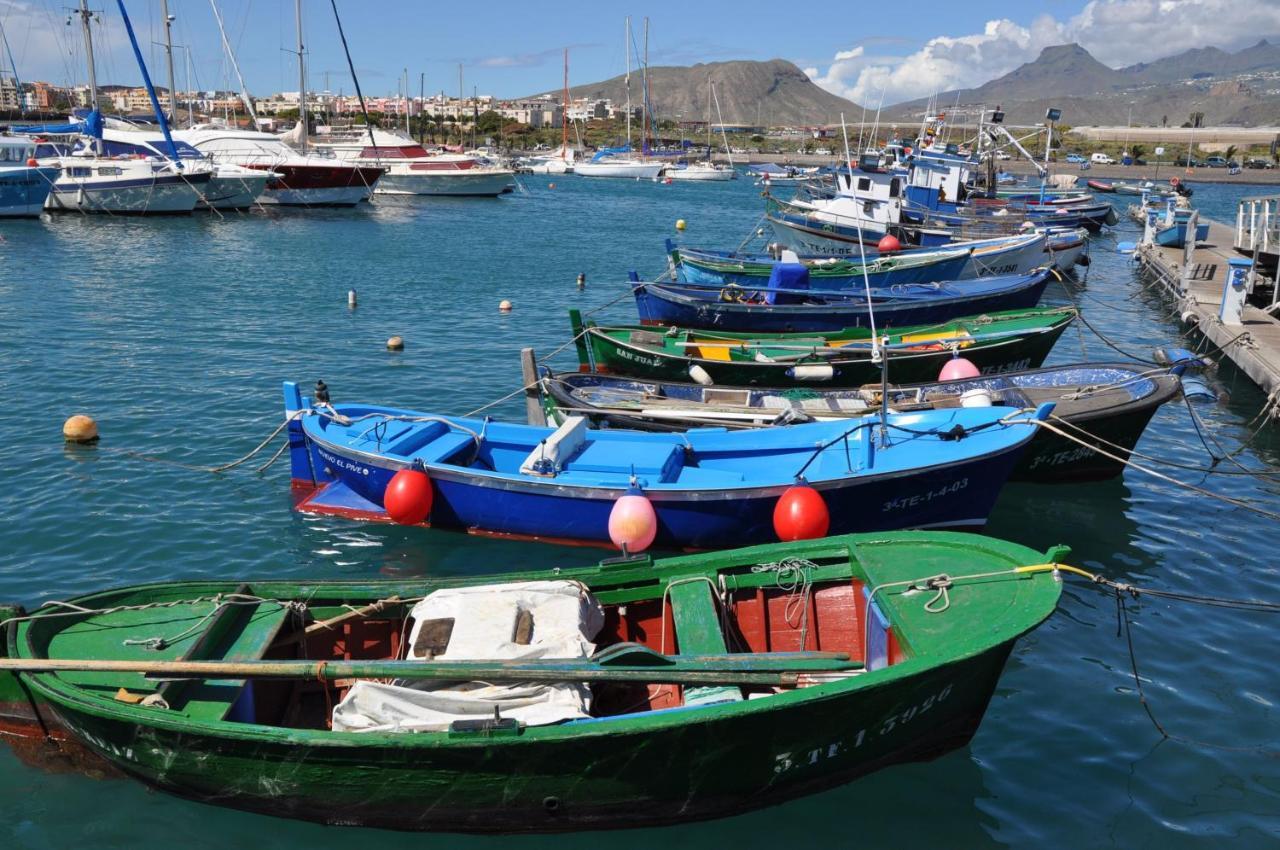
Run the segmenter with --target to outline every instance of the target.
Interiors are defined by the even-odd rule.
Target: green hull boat
[[[801,386],[856,387],[881,380],[881,365],[873,361],[869,329],[856,327],[833,333],[742,333],[642,326],[602,326],[583,322],[577,310],[569,311],[581,370],[658,380],[739,386],[790,387]],[[879,329],[880,336],[888,338],[888,380],[897,383],[936,381],[943,366],[955,355],[971,360],[985,375],[1038,368],[1077,313],[1071,306],[996,312],[928,326]]]
[[[418,830],[513,832],[644,826],[734,814],[830,787],[893,763],[929,759],[962,745],[975,733],[1014,642],[1053,613],[1060,592],[1059,547],[1045,554],[990,538],[946,533],[887,533],[832,538],[659,560],[619,559],[593,567],[450,581],[173,582],[100,592],[27,615],[11,606],[0,667],[0,715],[10,729],[25,715],[35,736],[69,734],[124,773],[181,797],[268,814],[331,823]],[[506,687],[555,694],[555,699],[504,697]],[[382,708],[429,701],[436,714]],[[582,631],[566,644],[564,623]]]

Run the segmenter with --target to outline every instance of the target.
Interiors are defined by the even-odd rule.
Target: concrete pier
[[[1144,240],[1134,254],[1147,284],[1156,287],[1177,304],[1183,323],[1196,329],[1267,393],[1272,400],[1280,398],[1280,321],[1272,311],[1249,304],[1246,296],[1264,280],[1248,274],[1248,258],[1235,250],[1236,232],[1225,224],[1209,221],[1208,239],[1184,248],[1163,247]]]

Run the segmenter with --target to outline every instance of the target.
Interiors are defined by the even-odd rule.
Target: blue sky
[[[1280,3],[1275,0],[1166,0],[1156,25],[1155,0],[1058,0],[1037,4],[971,0],[965,3],[916,2],[907,7],[865,3],[822,4],[818,13],[787,16],[787,5],[763,0],[644,5],[600,0],[587,4],[493,0],[472,3],[395,0],[337,0],[365,93],[391,94],[406,67],[415,93],[423,71],[428,91],[458,92],[457,63],[463,63],[467,89],[509,97],[560,87],[562,47],[571,48],[571,83],[591,82],[623,72],[623,18],[631,14],[639,43],[643,17],[650,16],[650,58],[653,65],[783,57],[805,69],[825,89],[873,103],[884,90],[886,103],[926,94],[933,89],[978,84],[1033,58],[1043,46],[1076,39],[1112,66],[1150,59],[1192,46],[1238,47],[1280,30]],[[228,31],[254,95],[296,88],[294,6],[290,0],[218,0]],[[65,8],[72,0],[0,0],[0,16],[21,77],[63,84],[85,80],[79,26],[67,27]],[[176,42],[190,46],[195,79],[204,88],[232,86],[208,0],[170,0]],[[310,88],[353,90],[328,0],[303,0]],[[115,0],[95,0],[89,6],[102,10],[102,24],[95,26],[100,83],[137,83],[140,78],[128,51]],[[142,42],[160,41],[160,0],[125,0]],[[165,76],[159,48],[143,44],[155,80]],[[179,87],[184,87],[184,53],[177,52]]]

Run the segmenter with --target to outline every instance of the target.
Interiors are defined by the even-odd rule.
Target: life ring
[[[1170,178],[1169,182],[1171,186],[1176,187],[1175,188],[1179,186],[1181,181],[1177,176]]]
[[[719,297],[721,302],[728,303],[738,303],[743,301],[745,293],[742,287],[737,284],[731,283],[721,289]]]

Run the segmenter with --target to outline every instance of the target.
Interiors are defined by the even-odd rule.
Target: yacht
[[[186,143],[218,165],[234,165],[270,174],[265,190],[258,198],[260,203],[305,206],[353,206],[369,198],[385,172],[385,168],[340,162],[330,157],[303,155],[290,148],[279,135],[244,129],[235,129],[212,125],[198,125],[190,129],[174,131],[174,138]]]
[[[729,166],[712,162],[708,161],[696,162],[681,166],[671,166],[666,169],[665,176],[673,180],[704,181],[726,181],[734,179],[736,175],[734,170]]]
[[[35,159],[36,144],[28,136],[0,135],[0,217],[30,217],[39,215],[59,173],[58,167],[42,165]]]
[[[377,128],[365,128],[345,133],[338,133],[313,137],[308,143],[309,147],[340,162],[363,167],[377,167],[387,171],[375,188],[376,194],[399,195],[478,196],[494,197],[508,191],[515,175],[511,169],[489,164],[477,155],[468,153],[432,153],[412,139]]]
[[[199,195],[196,205],[196,209],[239,210],[251,208],[265,192],[268,182],[275,176],[273,172],[253,169],[232,163],[215,163],[186,142],[174,138],[172,153],[162,133],[141,128],[123,121],[108,119],[103,135],[104,151],[112,155],[163,160],[175,155],[183,164],[188,174],[198,170],[210,170],[212,174],[207,185]]]

